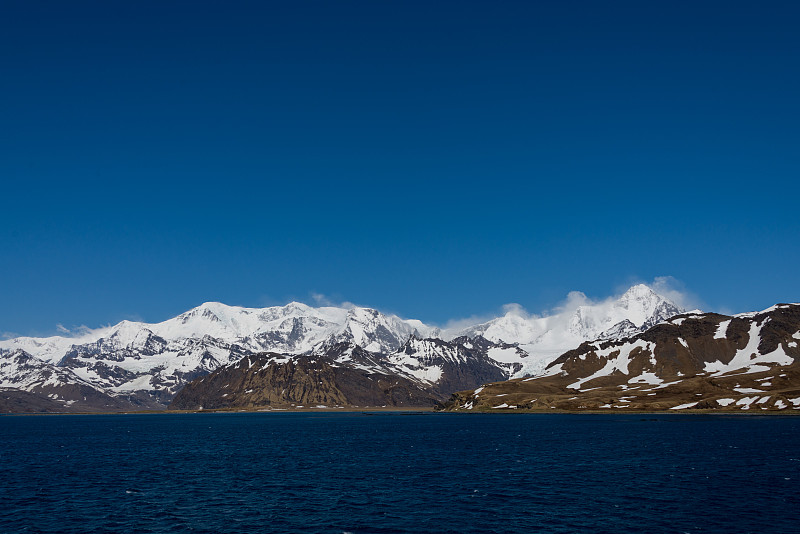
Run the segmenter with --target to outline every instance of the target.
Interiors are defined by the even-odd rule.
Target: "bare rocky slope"
[[[440,408],[453,411],[596,410],[695,410],[781,412],[800,410],[800,310],[799,304],[779,304],[761,312],[728,316],[710,313],[695,313],[679,315],[640,334],[625,339],[587,342],[557,358],[538,376],[485,384],[474,390],[458,392]]]
[[[336,365],[332,359],[306,356],[287,360],[276,354],[264,353],[222,368],[185,386],[176,396],[169,409],[199,410],[206,409],[236,409],[325,407],[378,406],[433,406],[441,399],[429,389],[405,377],[362,370],[349,366]]]
[[[252,409],[261,407],[282,408],[323,406],[328,407],[363,407],[367,406],[412,407],[433,406],[447,398],[452,392],[465,387],[472,387],[487,380],[503,380],[518,370],[522,364],[497,361],[504,355],[509,359],[519,358],[517,347],[494,343],[480,337],[473,339],[464,337],[448,342],[438,339],[419,339],[411,337],[396,351],[388,356],[370,352],[352,343],[344,342],[322,347],[310,355],[296,356],[272,353],[259,354],[222,367],[208,375],[194,380],[179,391],[170,405],[170,409]]]

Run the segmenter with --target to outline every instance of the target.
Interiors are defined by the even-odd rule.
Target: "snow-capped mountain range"
[[[320,354],[344,344],[374,354],[376,361],[402,376],[431,385],[442,379],[442,362],[467,362],[469,339],[485,338],[490,343],[482,348],[482,357],[507,377],[536,374],[564,351],[577,347],[582,341],[607,338],[616,339],[636,334],[683,311],[645,285],[635,285],[618,298],[594,304],[580,294],[570,294],[569,304],[547,315],[529,315],[515,308],[488,322],[457,329],[444,329],[362,307],[314,307],[294,302],[281,307],[245,308],[210,302],[158,324],[124,321],[116,325],[87,331],[75,337],[57,336],[45,338],[21,337],[0,341],[0,388],[43,392],[61,384],[89,385],[113,397],[137,395],[165,403],[189,381],[254,354],[268,352],[292,356]],[[25,361],[25,365],[11,365],[12,361]],[[41,369],[49,370],[40,381]]]

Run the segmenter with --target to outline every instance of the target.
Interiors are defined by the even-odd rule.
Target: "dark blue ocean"
[[[105,532],[195,532],[444,533],[707,532],[800,533],[800,417],[649,415],[469,414],[253,413],[0,417],[0,532],[68,533]]]

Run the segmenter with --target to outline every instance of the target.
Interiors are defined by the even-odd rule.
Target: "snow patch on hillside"
[[[795,360],[786,354],[781,344],[773,351],[767,354],[759,354],[758,347],[761,341],[760,331],[764,324],[753,321],[750,327],[747,345],[742,349],[738,350],[732,359],[727,364],[718,360],[706,364],[704,370],[713,374],[711,376],[719,376],[734,371],[744,371],[745,374],[766,371],[771,367],[764,364],[777,365],[790,365]]]
[[[612,373],[619,372],[627,375],[629,371],[628,366],[630,362],[630,357],[633,351],[639,349],[649,351],[651,354],[656,344],[642,340],[638,340],[632,343],[627,343],[621,346],[611,346],[604,350],[600,350],[596,351],[597,356],[607,360],[605,366],[588,377],[580,379],[574,383],[567,386],[568,388],[578,390],[582,388],[583,384],[597,378],[611,375]]]
[[[730,319],[721,322],[718,326],[713,339],[727,339],[727,331],[731,321]]]

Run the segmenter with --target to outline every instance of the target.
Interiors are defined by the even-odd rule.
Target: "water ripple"
[[[173,532],[220,533],[249,531],[278,533],[311,532],[351,533],[576,532],[790,532],[800,530],[791,511],[800,506],[799,418],[747,418],[666,416],[643,420],[637,416],[541,415],[507,417],[502,416],[314,414],[186,414],[180,415],[0,417],[2,452],[0,456],[0,532],[81,533],[86,531],[157,533]]]

